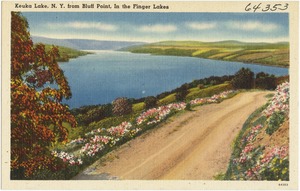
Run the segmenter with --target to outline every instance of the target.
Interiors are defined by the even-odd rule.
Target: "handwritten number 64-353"
[[[281,11],[287,10],[289,5],[288,3],[282,4],[278,4],[278,3],[273,5],[269,4],[264,5],[261,3],[252,5],[252,3],[250,3],[245,7],[245,11],[250,12],[250,11],[252,12],[256,12],[260,10],[260,11],[265,12],[271,11],[272,12],[280,10]]]

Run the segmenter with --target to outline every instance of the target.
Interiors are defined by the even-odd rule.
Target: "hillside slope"
[[[57,59],[58,62],[67,62],[70,60],[68,59],[76,58],[80,56],[83,56],[88,54],[92,54],[91,52],[83,51],[82,51],[75,49],[67,47],[61,46],[57,46],[59,51],[59,57]],[[45,47],[46,51],[49,51],[52,47],[52,45],[46,44],[45,43]]]
[[[283,43],[248,43],[236,41],[205,42],[189,41],[165,41],[163,42],[153,43],[149,44],[133,46],[121,49],[121,50],[125,51],[129,51],[133,53],[148,53],[156,55],[166,55],[183,56],[187,56],[203,58],[219,60],[230,61],[234,61],[260,64],[276,66],[287,67],[289,66],[289,43],[281,42]]]
[[[116,50],[121,48],[130,46],[134,45],[145,44],[141,42],[116,41],[110,41],[98,40],[78,39],[58,39],[42,37],[34,36],[33,35],[32,39],[34,43],[39,43],[52,44],[60,46],[69,47],[74,49],[83,50]]]

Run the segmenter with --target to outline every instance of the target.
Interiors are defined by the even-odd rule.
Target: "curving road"
[[[152,180],[161,179],[166,180],[170,179],[175,180],[212,180],[214,175],[226,171],[231,153],[231,146],[232,142],[237,135],[243,124],[252,112],[267,102],[265,96],[271,92],[262,91],[258,92],[249,92],[241,93],[230,99],[226,100],[221,103],[207,105],[195,108],[194,111],[185,113],[171,118],[164,124],[125,144],[116,150],[108,154],[96,162],[73,179],[114,179],[137,180]]]

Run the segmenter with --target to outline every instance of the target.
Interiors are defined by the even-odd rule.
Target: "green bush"
[[[277,86],[276,81],[277,80],[275,76],[274,75],[270,75],[266,73],[262,72],[261,72],[256,75],[255,84],[256,88],[272,90],[274,90],[276,87]]]
[[[201,89],[205,88],[204,84],[198,84],[197,88],[198,87],[200,89]]]
[[[268,135],[272,135],[280,126],[284,121],[285,120],[285,116],[283,112],[274,112],[270,118],[268,122],[268,127],[266,128],[266,132]]]
[[[268,166],[262,169],[261,168],[260,174],[263,180],[276,180],[288,181],[289,179],[289,161],[288,157],[281,159],[280,157],[276,156],[270,161],[270,162]]]
[[[87,112],[79,114],[76,116],[78,123],[82,125],[87,125],[93,122],[102,120],[103,119],[112,116],[112,108],[111,104],[106,104],[108,105],[98,106],[89,110],[87,110]]]
[[[188,91],[188,84],[185,84],[183,85],[179,88],[178,89],[175,95],[176,101],[184,101],[184,100],[189,92]]]
[[[191,104],[188,102],[186,105],[186,106],[185,110],[190,111],[191,111]]]
[[[153,108],[157,106],[157,98],[153,96],[148,96],[150,97],[146,97],[144,102],[145,104],[145,108],[148,109]]]

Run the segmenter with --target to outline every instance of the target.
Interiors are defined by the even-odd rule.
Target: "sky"
[[[210,42],[214,41],[233,40],[248,42],[276,42],[289,41],[289,20],[288,13],[162,13],[114,12],[23,12],[22,14],[27,18],[29,25],[31,35],[51,38],[66,39],[71,39],[73,38],[80,39],[110,40],[123,41],[155,42],[170,40],[190,40]]]

